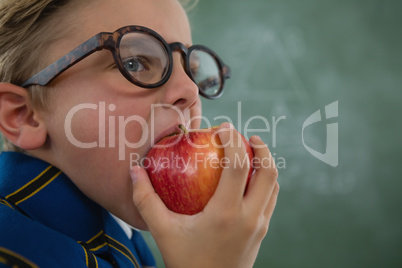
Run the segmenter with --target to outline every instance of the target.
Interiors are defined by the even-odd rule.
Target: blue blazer
[[[67,176],[54,166],[42,161],[20,153],[12,152],[2,152],[0,156],[0,267],[46,267],[155,267],[155,262],[151,253],[140,233],[134,229],[130,239],[116,221],[108,212],[85,196],[71,181]]]

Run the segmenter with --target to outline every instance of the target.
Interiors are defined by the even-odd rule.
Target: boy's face
[[[50,111],[43,114],[48,130],[48,148],[36,152],[37,156],[57,166],[70,177],[75,184],[88,196],[114,214],[138,228],[146,228],[132,201],[132,185],[129,173],[130,166],[139,163],[141,158],[145,156],[152,145],[164,136],[178,132],[177,124],[187,124],[191,118],[201,115],[201,106],[197,87],[187,75],[182,66],[180,53],[173,53],[174,65],[172,74],[168,82],[159,88],[153,89],[140,88],[126,80],[114,65],[111,53],[106,49],[93,54],[68,70],[54,81],[56,88],[52,93],[50,100]],[[48,56],[50,62],[54,61],[99,32],[112,32],[123,26],[132,25],[145,26],[159,33],[168,43],[180,42],[188,46],[192,44],[190,30],[185,12],[176,0],[97,0],[73,12],[67,25],[73,29],[70,35],[56,43]],[[199,128],[199,120],[191,122],[191,128]]]

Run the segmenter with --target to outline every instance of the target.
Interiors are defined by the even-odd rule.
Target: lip
[[[176,124],[163,131],[158,135],[156,137],[154,140],[154,144],[156,144],[164,138],[170,136],[177,134],[181,134],[183,131],[179,128],[179,124]]]
[[[153,147],[160,141],[164,138],[170,136],[183,133],[183,132],[179,127],[179,125],[182,123],[177,123],[173,125],[161,132],[157,135],[156,136],[147,147],[145,150],[145,156],[148,155],[148,154],[152,147]]]
[[[166,137],[183,133],[183,129],[182,131],[179,126],[180,124],[181,123],[176,123],[158,134],[152,141],[151,147],[152,146],[154,146],[159,142]]]

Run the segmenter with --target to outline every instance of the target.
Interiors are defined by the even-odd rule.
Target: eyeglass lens
[[[190,71],[193,78],[196,83],[201,90],[208,95],[213,95],[217,94],[220,89],[222,82],[221,80],[219,66],[216,61],[214,57],[210,54],[201,50],[193,49],[189,57],[190,65]]]
[[[119,47],[121,60],[126,71],[136,80],[144,84],[155,84],[161,81],[166,75],[168,68],[167,68],[169,60],[166,50],[160,42],[159,42],[153,37],[143,33],[135,32],[133,33],[128,33],[123,36]]]
[[[169,72],[169,58],[168,51],[158,39],[145,33],[137,32],[132,32],[124,35],[121,40],[119,47],[121,60],[125,69],[134,80],[146,85],[153,85],[162,81]],[[208,52],[196,48],[191,50],[190,54],[187,59],[189,62],[187,63],[189,74],[201,90],[208,95],[215,95],[220,89],[222,83],[221,79],[219,66],[215,58]]]

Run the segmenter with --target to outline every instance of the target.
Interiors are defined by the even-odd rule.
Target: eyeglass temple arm
[[[228,65],[224,65],[222,69],[223,71],[223,76],[225,79],[229,79],[231,76],[231,69]]]
[[[105,39],[104,35],[108,33],[100,33],[85,42],[71,51],[55,62],[44,69],[27,80],[20,86],[24,88],[33,85],[38,85],[45,86],[51,82],[69,68],[79,62],[93,53],[104,48],[103,44]]]

